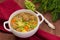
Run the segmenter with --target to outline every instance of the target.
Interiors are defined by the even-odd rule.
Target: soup
[[[22,32],[27,32],[32,30],[36,27],[38,22],[37,21],[37,17],[36,16],[29,13],[23,12],[24,13],[20,13],[14,16],[12,19],[10,25],[11,23],[11,27],[17,31]]]

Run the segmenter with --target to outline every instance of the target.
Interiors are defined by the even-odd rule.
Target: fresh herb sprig
[[[59,18],[60,20],[60,0],[38,0],[33,0],[34,3],[36,3],[38,2],[36,1],[40,1],[38,3],[41,3],[40,4],[38,10],[41,12],[45,12],[50,11],[52,16],[52,20],[53,22],[58,20]]]
[[[49,11],[50,13],[51,11],[52,19],[53,23],[54,22],[58,20],[59,18],[60,20],[60,0],[33,0],[33,2],[32,4],[32,2],[28,0],[25,0],[25,4],[26,8],[34,11],[36,10],[36,8],[34,4],[33,3],[37,4],[35,3],[39,3],[40,4],[37,10],[41,12],[41,13]]]

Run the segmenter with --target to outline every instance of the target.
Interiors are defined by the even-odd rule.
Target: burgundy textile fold
[[[18,5],[18,4],[13,1],[15,0],[5,0],[5,2],[1,3],[0,4],[0,32],[2,30],[4,32],[9,32],[5,30],[3,26],[3,22],[8,20],[10,15],[15,11],[23,8],[19,6]],[[60,37],[58,37],[56,36],[43,31],[44,30],[40,30],[40,28],[34,35],[28,38],[20,38],[16,37],[17,39],[18,40],[60,40]]]

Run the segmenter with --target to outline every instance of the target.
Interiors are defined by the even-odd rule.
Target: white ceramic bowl
[[[20,9],[22,10],[18,10],[14,12],[13,12],[9,18],[9,20],[4,22],[4,27],[7,31],[11,32],[15,35],[22,38],[26,38],[31,36],[35,34],[37,31],[39,27],[39,26],[44,20],[43,16],[40,14],[39,13],[37,14],[34,12],[30,10],[26,9]],[[35,28],[32,30],[28,32],[19,32],[15,30],[12,28],[10,23],[12,18],[16,15],[22,12],[31,13],[31,14],[36,16],[38,21],[38,23],[36,27],[37,28]],[[42,18],[42,20],[40,21],[38,16],[41,16]],[[6,24],[10,25],[9,26],[9,30],[7,27],[6,29]]]

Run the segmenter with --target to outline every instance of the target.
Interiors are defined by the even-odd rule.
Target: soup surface
[[[11,27],[17,31],[22,32],[27,32],[32,30],[37,26],[38,20],[37,22],[37,17],[29,13],[28,13],[22,12],[24,13],[20,13],[13,17],[10,24],[11,24]]]

